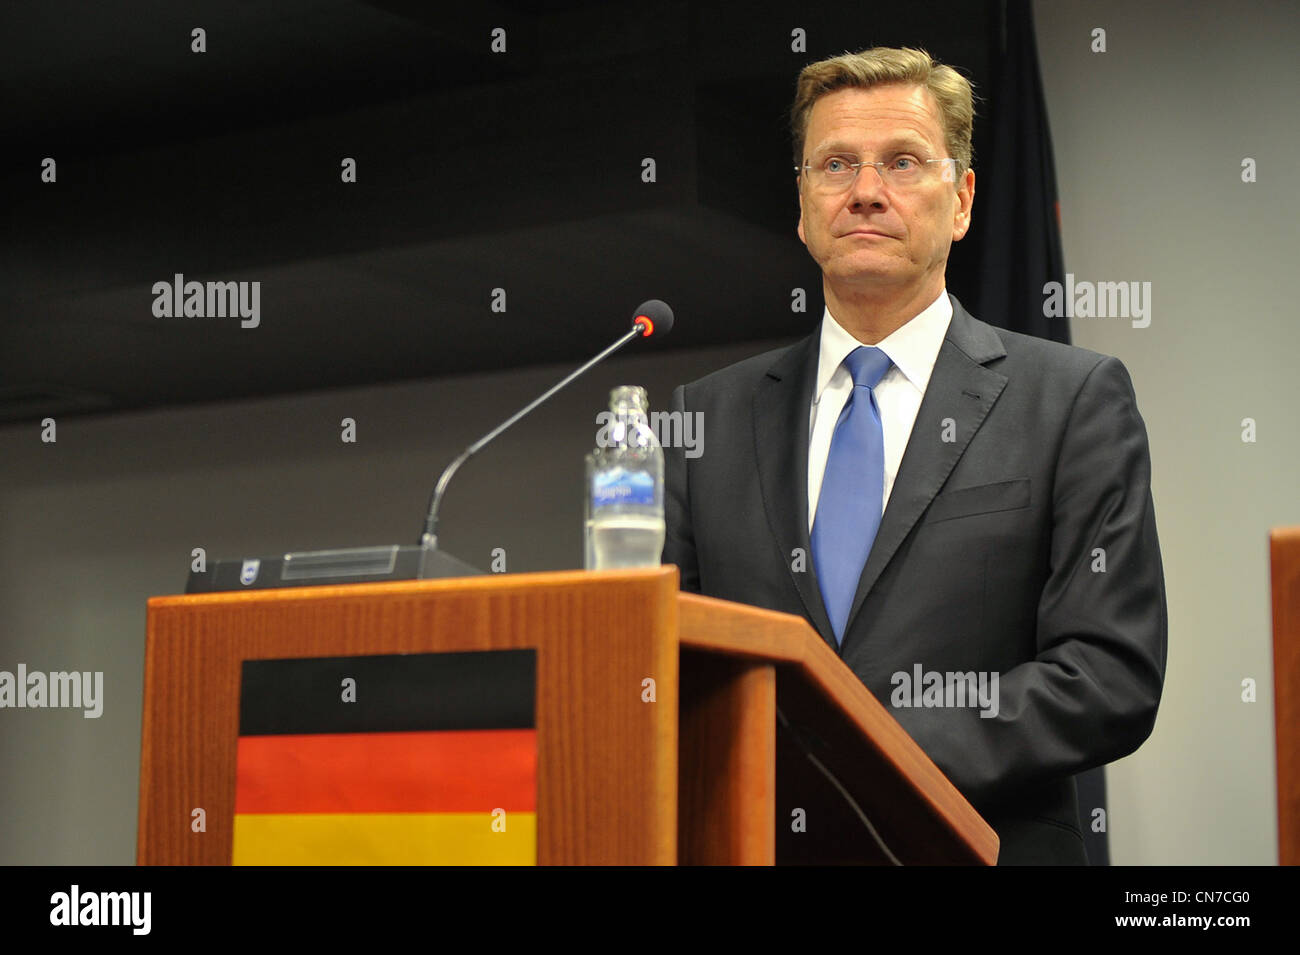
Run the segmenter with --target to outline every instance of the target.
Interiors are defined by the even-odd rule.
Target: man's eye
[[[895,169],[901,172],[906,172],[915,171],[918,167],[917,160],[909,156],[902,156],[895,159],[893,165]]]
[[[832,157],[824,162],[824,168],[826,172],[836,174],[845,172],[849,168],[847,163],[840,158]]]

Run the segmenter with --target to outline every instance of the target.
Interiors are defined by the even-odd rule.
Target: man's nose
[[[881,173],[877,166],[865,164],[858,167],[856,175],[850,186],[850,204],[855,205],[883,205],[886,198],[885,184]]]

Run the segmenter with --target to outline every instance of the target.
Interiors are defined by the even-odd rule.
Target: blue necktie
[[[811,538],[816,576],[837,642],[842,644],[847,620],[860,577],[880,524],[884,484],[883,428],[873,390],[891,366],[891,359],[876,347],[860,346],[843,359],[855,385],[837,421],[821,486]]]

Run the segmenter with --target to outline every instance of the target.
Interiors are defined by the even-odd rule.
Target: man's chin
[[[896,261],[884,262],[877,260],[866,260],[855,258],[835,263],[831,268],[824,270],[824,275],[836,284],[848,286],[874,286],[903,284],[916,277],[908,274],[908,270]]]

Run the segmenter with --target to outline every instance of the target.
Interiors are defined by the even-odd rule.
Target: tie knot
[[[879,348],[863,345],[854,350],[843,361],[851,375],[855,386],[861,386],[873,390],[892,365],[891,359]]]

